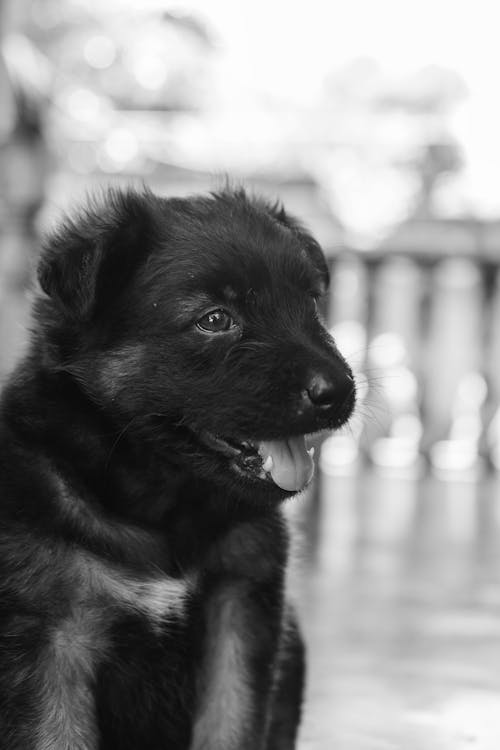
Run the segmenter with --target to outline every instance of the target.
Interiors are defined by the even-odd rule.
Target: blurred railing
[[[500,471],[500,223],[424,220],[405,223],[375,252],[342,251],[331,256],[332,285],[326,313],[328,323],[341,349],[353,366],[358,384],[358,411],[348,427],[322,443],[321,466],[328,473],[349,473],[360,463],[369,463],[382,471],[407,476],[420,476],[429,470],[438,475],[476,478],[487,472]]]

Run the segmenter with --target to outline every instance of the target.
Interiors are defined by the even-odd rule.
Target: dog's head
[[[353,412],[355,388],[352,373],[320,319],[317,302],[328,286],[328,271],[322,251],[314,239],[280,208],[249,197],[242,191],[228,191],[201,198],[164,199],[145,193],[112,191],[101,203],[91,206],[48,239],[39,268],[39,280],[45,296],[38,301],[43,327],[42,341],[48,366],[66,372],[116,425],[133,436],[135,427],[181,468],[242,498],[277,500],[302,490],[312,478],[312,461],[305,444],[305,435],[341,426]]]

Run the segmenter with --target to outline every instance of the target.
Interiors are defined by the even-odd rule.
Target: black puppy
[[[302,227],[279,208],[230,190],[207,197],[164,200],[148,192],[112,192],[67,222],[47,241],[39,267],[40,292],[34,304],[34,327],[30,349],[4,390],[0,415],[0,747],[15,750],[292,750],[299,721],[303,671],[303,649],[293,615],[284,602],[283,583],[288,538],[279,503],[306,488],[314,470],[303,435],[340,426],[350,416],[355,399],[351,372],[318,318],[316,302],[328,284],[328,272],[320,247]]]

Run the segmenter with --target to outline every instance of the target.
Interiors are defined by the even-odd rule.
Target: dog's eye
[[[197,327],[206,332],[215,333],[223,332],[227,331],[235,325],[233,320],[229,313],[222,309],[216,309],[207,313],[197,321]]]

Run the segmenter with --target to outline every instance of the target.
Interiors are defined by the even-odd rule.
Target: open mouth
[[[246,441],[238,442],[203,431],[200,436],[202,440],[207,446],[231,459],[231,465],[239,473],[249,478],[273,483],[282,489],[291,492],[299,492],[305,488],[311,480],[314,472],[313,449],[306,446],[306,437],[302,435],[279,440]]]

